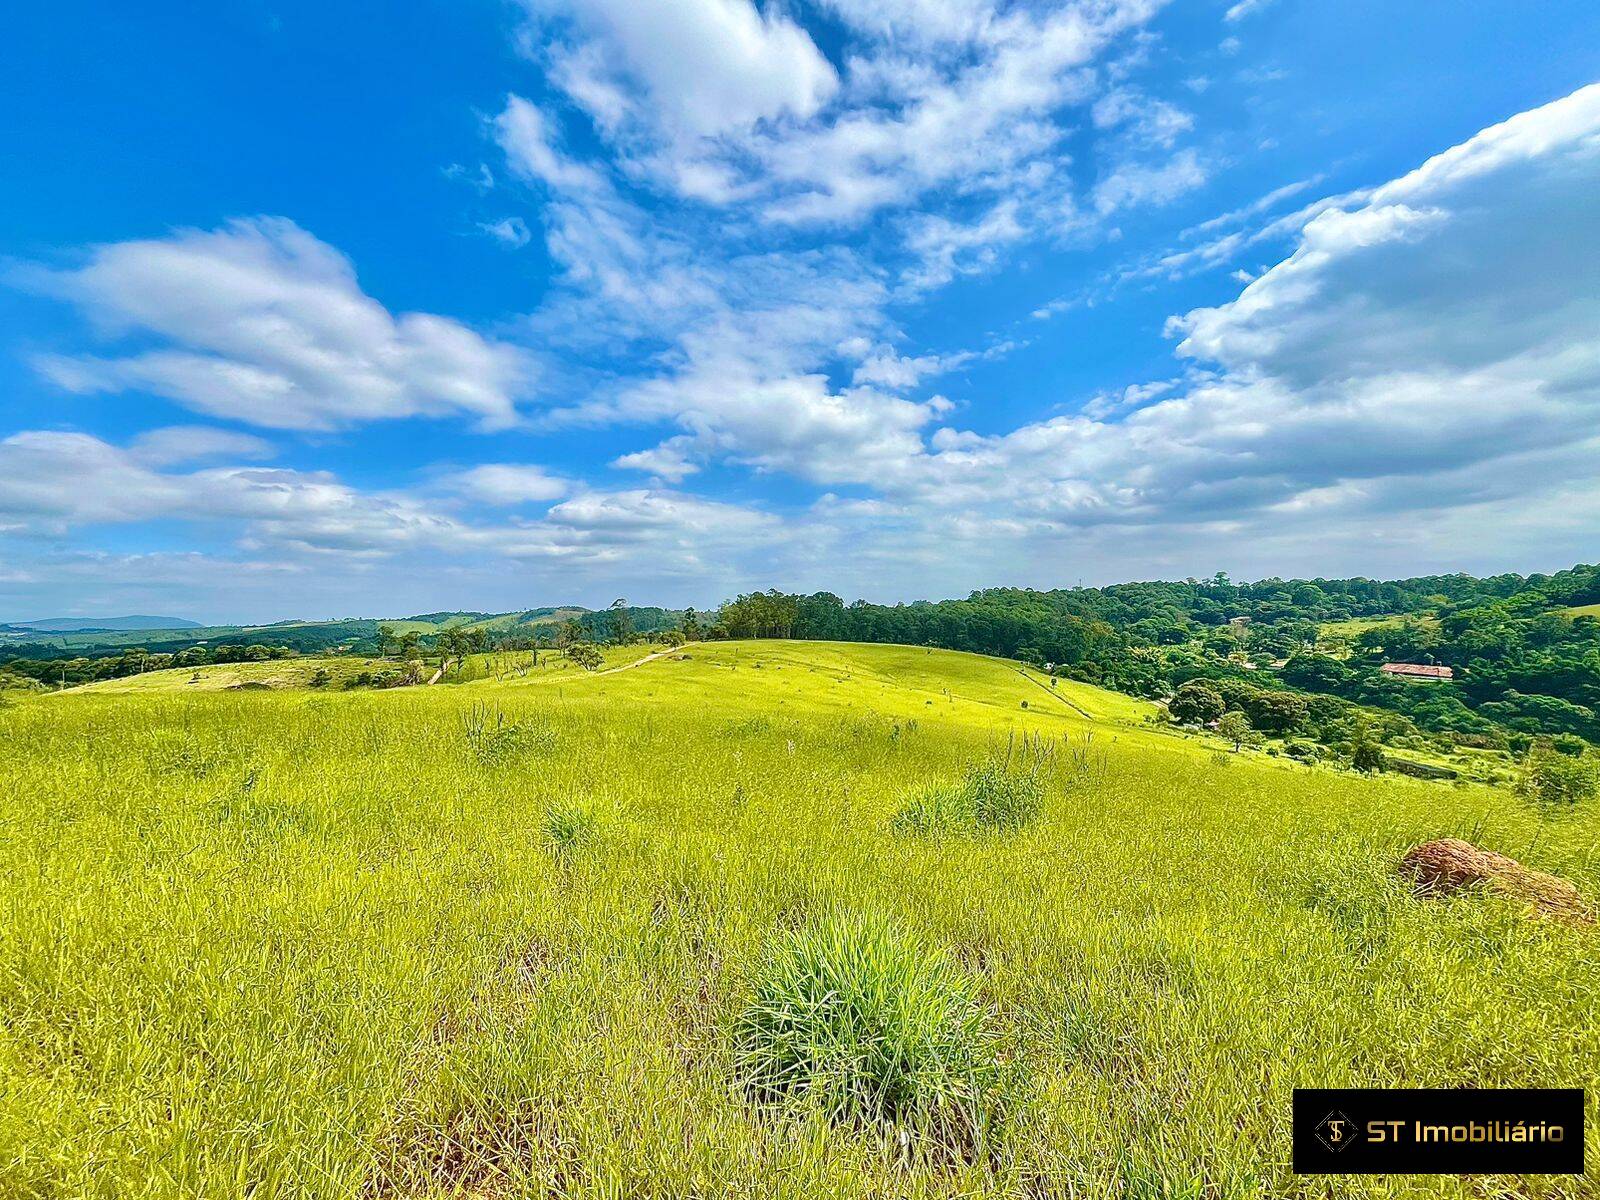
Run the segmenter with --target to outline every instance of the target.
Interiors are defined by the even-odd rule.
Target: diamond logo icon
[[[1330,1152],[1338,1153],[1360,1139],[1359,1129],[1355,1122],[1339,1110],[1333,1110],[1318,1123],[1314,1131],[1317,1138]]]

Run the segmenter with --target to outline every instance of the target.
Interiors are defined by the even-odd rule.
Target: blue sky
[[[1600,12],[1592,3],[1494,4],[953,0],[541,0],[369,6],[261,3],[33,6],[11,17],[0,77],[0,619],[147,610],[214,621],[608,602],[713,604],[740,589],[775,586],[889,600],[1141,578],[1551,569],[1595,556],[1600,383],[1600,88]]]

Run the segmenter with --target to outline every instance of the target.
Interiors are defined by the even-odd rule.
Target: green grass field
[[[0,707],[0,1197],[1172,1197],[1591,1196],[1592,1184],[1574,1177],[1295,1177],[1288,1168],[1290,1093],[1295,1086],[1589,1086],[1600,1068],[1600,946],[1593,930],[1545,922],[1487,894],[1421,902],[1394,875],[1395,860],[1415,842],[1452,834],[1516,856],[1600,898],[1600,836],[1591,811],[1544,815],[1506,790],[1353,776],[1156,731],[1142,702],[972,655],[889,646],[746,642],[704,645],[605,675],[564,670],[384,692],[202,689],[175,671]],[[815,984],[837,970],[852,1003],[800,1039],[785,1024],[826,1005]],[[986,779],[1027,780],[988,825]],[[895,1075],[896,1093],[838,1090],[869,1069]],[[910,810],[978,815],[976,825],[907,822]],[[784,1074],[786,1062],[826,1062],[811,1074]],[[1600,1123],[1590,1091],[1589,1161]]]

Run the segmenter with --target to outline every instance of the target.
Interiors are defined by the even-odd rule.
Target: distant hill
[[[13,628],[28,629],[43,632],[70,632],[193,629],[202,627],[198,622],[173,617],[134,615],[119,617],[63,617],[8,623]]]

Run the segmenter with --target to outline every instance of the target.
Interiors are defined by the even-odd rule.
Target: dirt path
[[[1086,719],[1091,720],[1097,719],[1084,709],[1063,695],[1056,689],[1049,687],[1020,668],[1016,668],[1019,674],[1024,678],[1073,710]]]
[[[686,643],[681,646],[653,652],[632,662],[593,673],[592,677],[604,676],[632,669],[654,660],[680,653],[699,643]]]

